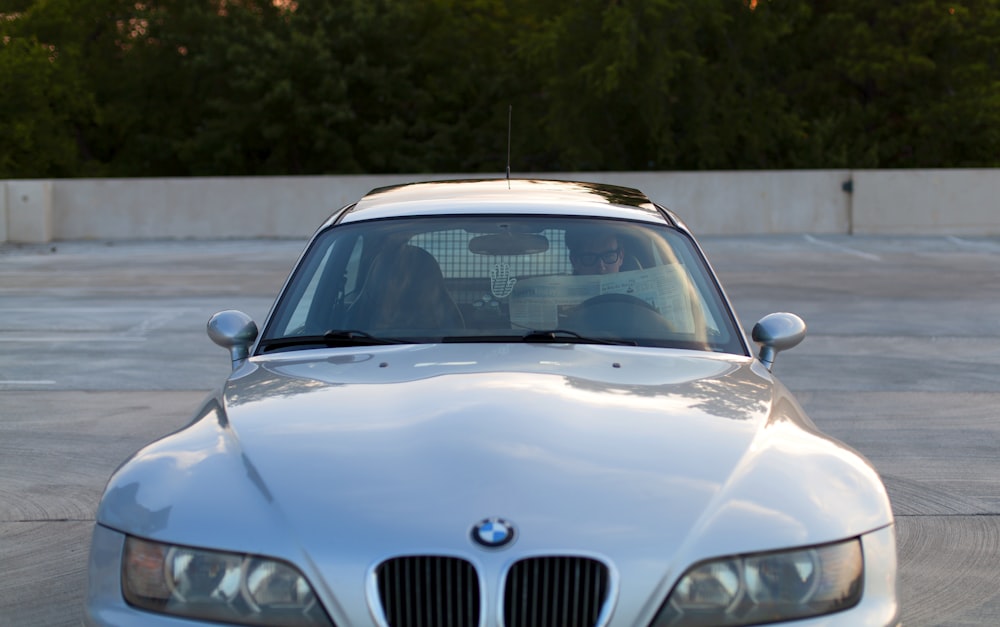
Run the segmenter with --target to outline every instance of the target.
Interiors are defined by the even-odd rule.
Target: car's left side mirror
[[[760,361],[771,371],[777,353],[791,348],[797,345],[806,337],[806,326],[804,322],[799,316],[789,313],[772,313],[762,318],[752,329],[752,340],[761,345],[759,356]]]
[[[258,334],[258,328],[250,316],[242,312],[234,310],[226,310],[214,314],[207,323],[207,333],[211,340],[218,345],[230,351],[234,371],[249,355],[249,351]]]

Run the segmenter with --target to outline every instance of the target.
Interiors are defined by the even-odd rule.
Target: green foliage
[[[256,0],[2,0],[0,24],[0,177],[240,175],[405,172],[503,172],[506,163],[508,106],[513,106],[513,171],[871,167],[989,167],[1000,162],[1000,4],[995,0],[898,0],[875,3],[860,0],[616,0],[299,0],[290,4]]]
[[[791,47],[808,55],[788,67],[785,89],[795,95],[792,104],[808,122],[807,129],[817,141],[804,161],[804,166],[899,167],[984,166],[997,165],[1000,145],[1000,68],[997,56],[1000,44],[1000,5],[994,0],[968,0],[964,1],[914,0],[874,3],[863,0],[831,0],[806,4],[814,7],[789,41]]]
[[[51,44],[40,42],[34,35],[21,33],[17,20],[7,20],[0,25],[0,133],[0,178],[17,178],[74,176],[80,172],[81,164],[76,138],[76,124],[87,117],[93,112],[92,99],[74,68],[71,54]]]

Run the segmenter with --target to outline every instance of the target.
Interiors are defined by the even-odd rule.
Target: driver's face
[[[580,247],[571,253],[571,261],[575,274],[582,275],[595,275],[615,273],[619,272],[623,259],[623,252],[618,243],[617,238],[613,235],[595,237],[584,241]]]

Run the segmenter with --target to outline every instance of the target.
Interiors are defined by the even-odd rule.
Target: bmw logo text
[[[490,548],[500,548],[510,543],[515,538],[515,529],[513,525],[504,519],[493,517],[482,520],[473,527],[471,534],[474,541],[482,546]]]

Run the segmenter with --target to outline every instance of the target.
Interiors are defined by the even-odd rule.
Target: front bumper
[[[88,583],[83,620],[84,624],[93,627],[113,626],[124,627],[195,627],[209,623],[147,612],[128,605],[121,594],[121,564],[125,535],[101,525],[95,525],[88,566]],[[807,620],[782,622],[785,627],[817,627],[898,626],[900,618],[897,585],[897,566],[895,529],[891,525],[861,536],[865,561],[864,590],[861,602],[850,610]],[[386,627],[377,624],[371,611],[347,615],[333,599],[321,598],[335,624],[341,627]],[[649,624],[653,617],[649,609],[616,606],[606,627],[633,627]],[[499,627],[503,624],[499,617],[487,616],[481,627]],[[658,608],[660,602],[647,604],[647,608]],[[323,586],[316,586],[321,597]]]

